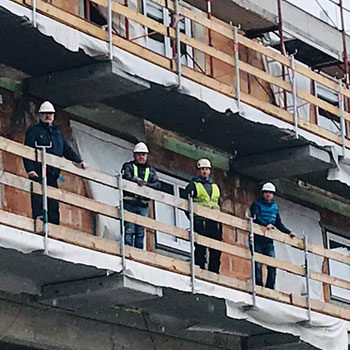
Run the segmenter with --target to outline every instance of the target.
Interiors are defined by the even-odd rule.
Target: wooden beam
[[[48,164],[62,169],[84,178],[108,185],[113,187],[117,187],[116,179],[112,176],[93,169],[83,170],[76,167],[69,161],[53,155],[48,155]],[[125,190],[172,206],[187,211],[188,209],[188,201],[147,187],[141,187],[134,183],[123,179],[123,185]],[[212,210],[195,204],[194,209],[195,214],[214,220],[226,225],[235,227],[245,231],[249,231],[248,221],[222,212]],[[23,157],[35,160],[35,150],[29,147],[2,137],[0,137],[0,150],[8,152]],[[303,250],[303,242],[299,239],[291,239],[286,235],[277,231],[267,230],[263,229],[258,225],[254,225],[255,234],[268,237],[281,242],[298,248]],[[309,249],[312,253],[341,262],[350,263],[350,257],[328,250],[322,247],[314,246],[310,244]]]
[[[90,236],[86,234],[66,227],[49,224],[50,238],[108,254],[115,255],[120,255],[120,244],[116,242],[104,239],[100,237]],[[190,275],[190,265],[184,261],[164,256],[156,253],[150,252],[126,246],[126,258],[169,271],[186,275]],[[250,292],[249,284],[247,282],[203,270],[196,266],[195,270],[196,278],[209,282],[246,292]],[[301,307],[306,309],[306,298],[298,295],[293,295],[273,290],[267,289],[257,286],[257,295],[285,303]],[[0,210],[0,224],[31,232],[38,234],[43,234],[35,231],[35,224],[33,219],[23,217],[15,214]],[[316,300],[312,300],[311,304],[314,311],[318,311],[340,318],[350,320],[350,310]]]

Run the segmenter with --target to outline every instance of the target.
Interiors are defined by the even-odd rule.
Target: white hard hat
[[[266,182],[268,183],[265,183],[262,187],[261,191],[263,192],[265,191],[272,192],[276,192],[276,188],[274,184],[270,182]]]
[[[135,153],[149,153],[149,150],[146,144],[142,142],[140,142],[136,144],[133,151]]]
[[[39,113],[55,113],[55,109],[52,103],[48,101],[46,101],[42,103],[39,109]]]
[[[197,167],[198,169],[203,168],[210,168],[212,167],[211,164],[210,160],[204,158],[197,161]]]

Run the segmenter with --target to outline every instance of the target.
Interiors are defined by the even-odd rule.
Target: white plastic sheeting
[[[348,339],[347,330],[350,330],[350,323],[336,318],[312,312],[312,325],[308,326],[298,322],[307,320],[307,310],[263,298],[257,297],[257,309],[248,311],[242,308],[242,306],[251,304],[251,298],[249,294],[199,280],[196,280],[195,287],[197,293],[226,300],[227,316],[237,319],[243,319],[274,331],[292,334],[300,337],[300,339],[316,347],[326,350],[348,350]],[[49,256],[72,263],[93,266],[99,269],[117,272],[121,272],[122,266],[120,257],[102,253],[54,240],[49,239]],[[127,260],[126,265],[126,275],[133,278],[156,286],[170,288],[186,292],[191,292],[191,280],[189,276],[185,276]],[[0,247],[17,250],[23,253],[28,253],[44,248],[44,240],[42,236],[0,225]]]
[[[280,210],[282,219],[285,225],[297,234],[301,239],[304,232],[307,237],[309,242],[319,246],[323,246],[322,230],[320,224],[320,216],[318,212],[283,199],[279,198],[277,200]],[[302,295],[306,295],[306,278],[299,276],[277,269],[276,289],[282,291]],[[305,262],[304,257],[304,251],[297,249],[285,244],[275,241],[276,253],[276,258],[288,261],[299,266],[303,266]],[[322,284],[316,281],[310,280],[310,293],[312,299],[324,300]],[[322,272],[322,268],[323,258],[313,254],[309,254],[309,266],[312,271]]]
[[[112,175],[117,175],[121,170],[123,162],[133,160],[133,144],[110,135],[77,122],[71,120],[72,136],[82,158],[93,168]],[[88,181],[88,187],[91,197],[100,202],[115,206],[119,206],[119,191],[92,181]],[[101,215],[97,215],[96,226],[96,234],[107,239],[120,240],[120,221]]]

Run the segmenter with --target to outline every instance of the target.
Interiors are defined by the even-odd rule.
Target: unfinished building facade
[[[350,99],[348,53],[350,42],[345,26],[337,28],[294,5],[293,1],[221,0],[0,0],[0,341],[1,349],[62,349],[67,350],[118,349],[235,349],[239,350],[296,349],[348,350],[350,325]],[[46,100],[52,101],[56,109],[55,122],[74,149],[90,166],[87,170],[79,169],[68,160],[47,154],[47,164],[62,170],[58,188],[47,187],[48,196],[60,202],[60,225],[48,224],[46,235],[41,220],[32,220],[31,193],[42,194],[43,186],[28,179],[22,158],[42,162],[41,152],[23,145],[26,130],[37,121],[39,105]],[[221,212],[193,205],[183,190],[196,172],[196,160],[207,157],[213,163],[213,176],[221,191]],[[285,224],[298,234],[296,238],[254,224],[249,213],[250,205],[260,197],[261,184],[271,180],[277,187],[277,201]],[[159,192],[121,179],[120,172],[123,163],[133,158],[133,146],[142,140],[150,148],[149,161],[157,170],[161,184]],[[222,251],[219,274],[201,269],[193,263],[193,243]],[[222,243],[194,232],[190,215],[198,215],[220,222],[223,227]],[[256,286],[251,273],[255,261],[277,268],[276,290]],[[146,227],[144,250],[126,246],[121,238],[125,220]],[[147,218],[123,210],[123,190],[151,199]],[[276,258],[252,253],[248,248],[249,233],[271,238],[275,241]],[[348,11],[341,2],[334,4],[344,20]]]

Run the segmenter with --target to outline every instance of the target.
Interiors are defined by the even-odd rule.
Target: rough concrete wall
[[[15,98],[14,94],[4,93],[4,102],[3,109],[7,112],[1,114],[0,135],[10,137],[9,132],[11,128],[11,123],[17,122],[12,139],[18,142],[24,142],[25,130],[29,127],[31,120],[26,114],[20,114],[16,113],[16,104],[19,108],[26,107],[21,105],[21,97]],[[3,191],[3,199],[2,203],[5,210],[26,216],[31,217],[30,195],[22,191],[6,186]],[[66,226],[86,232],[92,232],[92,226],[90,213],[68,205],[60,204],[61,223]],[[14,173],[20,176],[26,177],[22,159],[9,153],[2,152],[3,166],[3,170],[9,172]],[[66,181],[58,185],[61,189],[66,190],[86,196],[86,192],[83,180],[75,176],[63,172],[62,175]],[[70,143],[69,115],[58,111],[56,118],[56,124],[60,126],[68,141]],[[36,103],[36,108],[39,106]]]
[[[0,304],[1,311],[0,318],[0,339],[5,342],[35,347],[44,350],[127,350],[213,350],[220,349],[225,350],[230,349],[241,350],[239,336],[234,339],[228,337],[228,341],[223,341],[217,336],[208,335],[207,339],[196,341],[196,334],[190,341],[183,336],[170,336],[163,332],[161,325],[149,321],[128,326],[124,326],[116,311],[115,322],[105,322],[97,320],[93,317],[81,317],[74,313],[43,306],[28,305],[24,303],[11,302],[1,299]],[[210,343],[214,345],[205,345]]]

